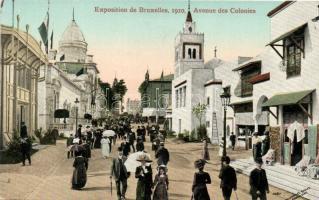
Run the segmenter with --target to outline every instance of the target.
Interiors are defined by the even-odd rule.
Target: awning
[[[244,104],[249,103],[253,103],[253,100],[247,100],[243,101],[235,102],[230,103],[231,106]]]
[[[304,24],[295,28],[276,38],[266,45],[266,46],[275,44],[276,43],[288,37],[294,33],[305,28],[307,25],[307,23]]]
[[[262,107],[269,107],[281,105],[288,105],[297,104],[307,96],[316,90],[304,90],[306,91],[292,92],[293,93],[280,94],[272,96],[269,100],[262,104]]]
[[[237,71],[247,68],[252,68],[256,66],[259,66],[261,64],[261,60],[255,60],[253,61],[247,62],[232,70],[233,71]]]

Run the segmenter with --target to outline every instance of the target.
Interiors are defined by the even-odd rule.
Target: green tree
[[[112,89],[113,93],[116,95],[118,95],[119,99],[115,99],[120,101],[120,108],[122,112],[123,109],[123,105],[122,107],[123,101],[123,99],[127,91],[127,87],[125,81],[122,79],[118,81],[116,77],[113,82]]]
[[[202,119],[204,115],[205,114],[207,109],[207,106],[208,105],[199,103],[192,108],[192,112],[196,117],[199,121],[199,127],[197,131],[195,128],[196,136],[198,132],[199,131],[201,130],[202,123]],[[200,135],[202,135],[201,132]]]

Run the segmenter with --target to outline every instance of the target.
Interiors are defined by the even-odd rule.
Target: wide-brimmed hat
[[[195,168],[199,168],[204,167],[207,162],[208,161],[201,159],[199,159],[195,161],[194,164]]]
[[[152,162],[152,160],[150,160],[149,156],[145,155],[147,154],[141,154],[143,155],[139,155],[139,157],[135,160],[141,162],[143,161],[148,162]]]

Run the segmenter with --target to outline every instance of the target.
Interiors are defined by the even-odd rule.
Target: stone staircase
[[[294,194],[300,194],[302,190],[306,190],[306,193],[302,197],[312,200],[319,200],[319,180],[312,179],[302,176],[297,175],[293,167],[289,166],[281,165],[276,163],[272,166],[268,166],[264,165],[263,167],[266,171],[269,184],[275,187],[285,190]],[[255,168],[255,162],[251,159],[239,159],[230,163],[232,167],[233,166],[238,173],[241,173],[249,176],[250,172]],[[290,198],[293,199],[299,199],[297,198]]]

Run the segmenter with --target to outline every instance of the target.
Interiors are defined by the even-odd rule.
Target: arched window
[[[191,59],[192,57],[192,52],[190,51],[192,51],[190,47],[188,50],[188,58]]]
[[[196,59],[196,49],[193,49],[193,59]]]

